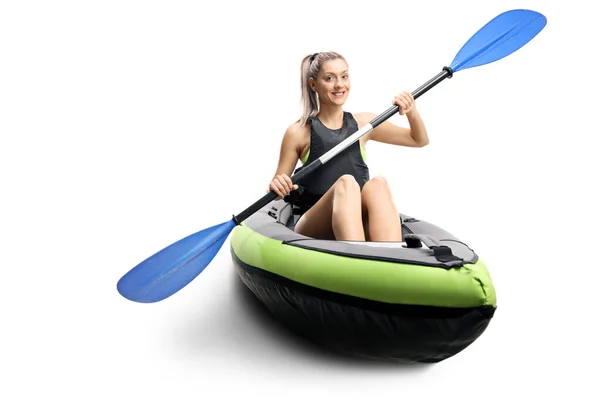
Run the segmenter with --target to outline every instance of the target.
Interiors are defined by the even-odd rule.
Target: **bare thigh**
[[[335,185],[334,185],[306,212],[301,217],[297,223],[294,230],[299,234],[318,239],[331,240],[335,239],[332,224],[332,220],[333,204]]]

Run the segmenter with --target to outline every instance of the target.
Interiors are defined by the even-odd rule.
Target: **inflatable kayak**
[[[471,344],[484,332],[496,310],[496,293],[487,268],[474,251],[448,232],[430,223],[402,214],[403,242],[356,242],[313,239],[296,233],[293,229],[298,217],[283,199],[272,202],[234,228],[231,236],[230,249],[237,273],[244,283],[279,322],[318,345],[342,354],[366,358],[407,362],[436,363],[456,354]]]

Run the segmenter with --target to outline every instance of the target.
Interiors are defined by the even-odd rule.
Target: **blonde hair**
[[[341,59],[346,61],[344,57],[338,53],[330,51],[305,56],[301,63],[301,101],[302,115],[298,122],[300,125],[304,125],[310,117],[313,117],[317,115],[319,111],[319,101],[317,93],[312,90],[309,81],[310,78],[316,79],[324,62],[336,59]]]

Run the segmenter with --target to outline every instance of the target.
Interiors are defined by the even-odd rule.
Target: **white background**
[[[590,1],[375,1],[228,2],[106,1],[5,1],[0,7],[0,165],[1,169],[0,398],[123,399],[253,398],[268,399],[361,399],[368,398],[471,399],[558,395],[585,400],[598,395],[597,375],[598,255],[598,134],[598,23]],[[352,91],[345,110],[384,112],[397,92],[415,89],[447,66],[469,37],[496,15],[512,8],[530,8],[547,16],[548,26],[525,47],[495,63],[459,72],[416,101],[431,136],[429,147],[412,149],[368,143],[368,161],[373,173],[387,176],[400,211],[441,226],[467,242],[489,266],[498,295],[498,311],[484,335],[462,353],[435,366],[400,366],[351,360],[325,354],[290,337],[261,310],[237,280],[226,244],[206,270],[186,288],[163,302],[143,305],[126,300],[115,291],[118,279],[137,263],[176,240],[230,218],[262,196],[275,169],[282,133],[299,115],[299,66],[303,55],[334,49],[347,57],[352,73]],[[406,127],[406,120],[396,115],[391,121]]]

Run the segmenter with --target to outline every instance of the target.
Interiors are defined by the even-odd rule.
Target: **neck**
[[[342,106],[336,105],[321,104],[319,112],[318,117],[324,125],[331,129],[338,129],[342,127],[343,123],[343,116],[344,114]]]

